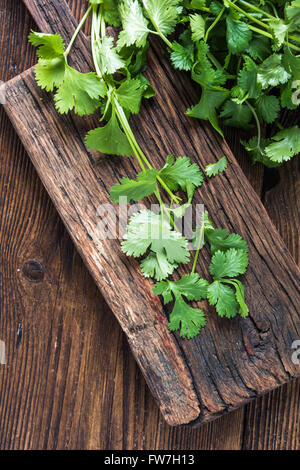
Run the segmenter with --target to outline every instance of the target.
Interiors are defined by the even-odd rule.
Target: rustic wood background
[[[76,252],[5,114],[1,109],[0,239],[1,271],[0,338],[6,338],[9,355],[15,357],[9,369],[0,375],[0,448],[5,449],[33,448],[140,449],[295,449],[299,448],[299,380],[294,382],[213,423],[196,430],[185,428],[171,428],[163,421],[138,369],[119,326],[101,297]],[[295,259],[299,262],[299,200],[299,159],[279,171],[265,171],[260,167],[251,167],[242,156],[241,165],[261,198]],[[19,0],[0,1],[1,29],[0,36],[2,55],[0,59],[0,79],[6,81],[35,63],[35,53],[27,43],[28,31],[35,25]],[[83,1],[69,0],[76,18],[80,18]],[[241,154],[236,133],[227,135],[236,155]],[[43,305],[42,316],[39,305]]]

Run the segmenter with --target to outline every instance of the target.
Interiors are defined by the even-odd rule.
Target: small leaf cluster
[[[122,25],[119,42],[120,46],[129,46],[134,44],[138,47],[145,47],[149,34],[159,35],[167,44],[173,66],[179,70],[190,71],[192,79],[201,86],[201,100],[187,111],[187,116],[210,121],[211,125],[223,136],[221,124],[247,130],[258,128],[256,135],[246,142],[242,142],[254,162],[260,162],[269,167],[278,166],[299,153],[300,139],[300,128],[296,126],[285,129],[278,122],[283,109],[296,110],[300,104],[299,93],[295,96],[295,84],[300,82],[300,24],[299,17],[300,5],[299,0],[287,2],[280,0],[263,1],[257,0],[122,0],[120,10],[120,17]],[[262,125],[277,123],[281,131],[267,139],[262,139]]]

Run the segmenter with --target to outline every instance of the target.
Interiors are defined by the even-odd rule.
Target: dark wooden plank
[[[297,271],[267,216],[226,145],[215,137],[209,128],[190,123],[190,136],[180,137],[182,123],[177,114],[190,98],[185,96],[185,87],[180,76],[174,90],[170,83],[159,93],[154,105],[146,105],[142,117],[145,124],[147,148],[165,153],[165,143],[180,151],[188,149],[188,153],[196,152],[206,163],[225,151],[231,161],[231,167],[224,178],[219,178],[219,184],[202,189],[202,196],[207,202],[207,207],[215,210],[218,206],[220,214],[212,218],[223,225],[239,227],[241,233],[246,232],[254,265],[246,278],[248,285],[257,291],[249,301],[252,319],[234,323],[231,327],[222,331],[222,346],[215,342],[223,322],[219,319],[214,318],[205,332],[193,341],[180,343],[187,357],[202,404],[201,422],[234,408],[255,396],[279,385],[298,373],[295,366],[290,363],[290,337],[298,334],[298,313],[293,296],[297,291]],[[42,160],[37,158],[38,149],[34,150],[36,139],[46,133],[46,124],[53,122],[53,129],[58,125],[62,136],[71,122],[65,117],[52,122],[51,111],[52,103],[47,102],[47,97],[43,96],[46,104],[42,111],[47,113],[47,121],[41,115],[38,127],[31,136],[22,134],[23,141],[30,153],[47,188],[58,206],[66,193],[73,196],[70,180],[69,166],[55,160],[56,173]],[[32,112],[28,118],[32,118],[39,107],[33,102],[38,98],[31,72],[11,83],[8,89],[8,102],[6,106],[16,128],[21,127],[20,111],[16,111],[17,87],[31,102]],[[60,207],[60,212],[75,240],[78,235],[78,216],[71,207]],[[150,56],[150,70],[154,83],[162,83],[162,78],[172,73],[165,64],[161,67],[157,64],[161,57]],[[88,196],[91,211],[95,210],[93,200],[99,193],[96,184],[92,185],[94,175],[82,160],[85,182],[90,190]],[[88,251],[84,255],[97,283],[104,288],[103,278],[99,279],[99,260],[95,261]],[[106,290],[105,294],[126,330],[131,333],[120,309]],[[86,225],[77,243],[82,253],[82,240],[89,247]],[[62,143],[58,142],[60,153],[78,165],[78,160],[72,155],[66,155]],[[129,174],[130,167],[127,161],[121,163],[118,168],[121,174]],[[165,104],[165,114],[159,117],[157,105],[158,98]],[[101,176],[108,170],[106,181],[111,177],[111,169],[101,164]],[[285,292],[278,293],[283,282],[276,279],[275,273],[285,280]],[[63,179],[52,184],[58,169]],[[278,322],[271,326],[268,318],[273,314]],[[162,140],[156,137],[158,117]],[[84,152],[77,135],[77,150]],[[286,275],[281,265],[285,264],[290,273]],[[232,342],[238,338],[237,348],[232,349]],[[57,149],[50,145],[51,155],[57,153]],[[283,325],[288,335],[280,337]],[[240,214],[240,204],[242,200],[246,206]],[[58,186],[64,186],[64,191],[59,195]],[[216,149],[210,149],[211,141],[215,142]],[[262,241],[256,233],[265,233]],[[33,121],[27,121],[27,126],[34,127]],[[222,357],[225,365],[221,366],[218,357]],[[94,230],[93,221],[89,221],[88,226]],[[260,378],[254,368],[253,362],[260,372]],[[171,98],[176,100],[176,113]],[[85,211],[85,219],[92,216]],[[243,187],[235,188],[238,181]],[[140,281],[142,286],[147,286],[147,282]],[[64,138],[70,134],[70,126]],[[81,207],[75,196],[74,202]],[[206,361],[210,361],[211,370],[207,365]],[[243,350],[243,361],[239,362]],[[205,145],[207,154],[203,155]],[[228,349],[231,353],[228,358]]]

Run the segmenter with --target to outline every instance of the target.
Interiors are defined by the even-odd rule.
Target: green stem
[[[205,35],[204,42],[207,42],[210,31],[213,29],[220,20],[223,15],[224,11],[225,11],[225,7],[223,7],[219,14],[211,25],[208,29]]]
[[[258,133],[257,147],[260,149],[261,137],[261,127],[259,119],[257,114],[255,110],[249,102],[249,101],[246,100],[245,102],[251,111],[255,119],[257,127]]]
[[[193,264],[192,270],[191,272],[192,274],[195,273],[197,263],[200,251],[202,247],[201,244],[203,239],[204,229],[204,220],[203,222],[200,230],[199,237],[197,243],[196,251]]]
[[[169,48],[174,49],[172,44],[167,38],[160,30],[150,12],[145,4],[144,0],[143,2],[142,0],[143,6],[156,32],[150,31],[148,32],[151,32],[160,36],[161,39],[167,44]]]
[[[271,39],[274,39],[272,35],[269,33],[253,26],[249,25],[248,25],[251,30],[255,32]],[[294,45],[286,41],[283,43],[287,45],[292,49],[293,49],[297,51],[300,51],[300,47]]]
[[[70,52],[73,45],[79,33],[82,28],[92,9],[93,8],[91,4],[79,24],[73,35],[67,48],[64,55],[65,55],[66,58]]]
[[[227,0],[228,4],[237,11],[245,16],[252,21],[267,29],[270,29],[270,27],[260,20],[259,20],[239,7],[234,3],[229,0]]]
[[[269,19],[276,20],[277,18],[266,12],[259,8],[254,5],[251,4],[246,1],[242,0],[238,0],[239,2],[240,3],[258,13],[260,13],[269,18]]]

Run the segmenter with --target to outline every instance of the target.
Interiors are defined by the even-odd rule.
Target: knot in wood
[[[29,281],[34,282],[40,282],[43,280],[44,276],[44,270],[42,264],[38,261],[34,259],[31,259],[26,262],[23,267],[23,273],[24,275]]]

